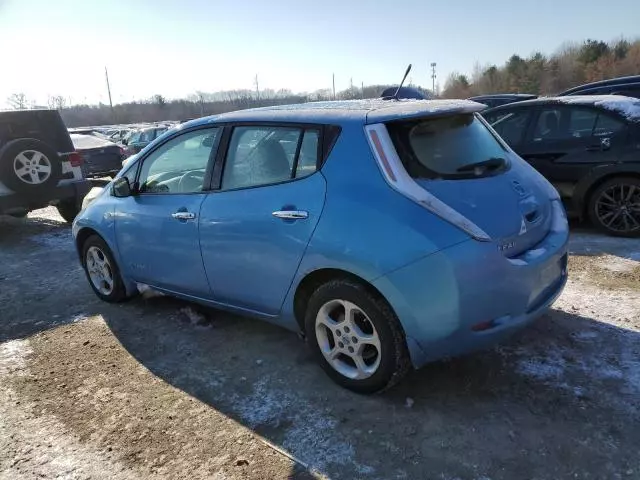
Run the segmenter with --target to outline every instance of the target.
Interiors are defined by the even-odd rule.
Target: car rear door
[[[211,292],[202,261],[198,230],[198,218],[201,206],[208,193],[209,182],[221,127],[210,127],[189,130],[173,137],[160,145],[142,159],[137,176],[137,187],[135,195],[119,199],[115,208],[115,232],[122,263],[121,267],[126,275],[136,281],[175,292],[205,298],[211,298]]]
[[[324,203],[326,186],[324,177],[317,170],[321,156],[321,140],[322,129],[317,126],[273,125],[246,125],[229,127],[226,141],[228,145],[225,158],[220,158],[216,166],[219,188],[204,200],[200,214],[200,241],[205,268],[216,302],[271,315],[278,313],[320,216]]]
[[[523,146],[517,153],[554,184],[563,196],[570,196],[570,191],[573,185],[596,165],[615,161],[618,150],[624,143],[626,136],[626,124],[613,114],[591,106],[567,105],[555,105],[542,105],[538,110]]]

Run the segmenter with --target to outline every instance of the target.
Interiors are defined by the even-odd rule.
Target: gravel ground
[[[0,218],[0,479],[62,478],[87,479],[189,478],[194,479],[304,479],[308,478],[480,480],[513,479],[640,479],[640,241],[609,238],[583,231],[572,235],[569,284],[550,314],[493,351],[430,365],[410,375],[400,386],[380,396],[360,397],[329,382],[296,335],[261,322],[209,310],[165,297],[144,296],[123,305],[109,305],[96,300],[78,264],[68,228],[51,208],[34,212],[25,220]]]

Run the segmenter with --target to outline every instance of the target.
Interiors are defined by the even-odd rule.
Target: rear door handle
[[[171,215],[174,219],[181,220],[191,220],[196,218],[196,217],[195,213],[184,211],[180,211],[176,212],[171,214]]]
[[[276,211],[272,212],[273,216],[278,218],[292,220],[300,219],[304,219],[308,218],[308,212],[301,210],[283,210],[281,211]]]

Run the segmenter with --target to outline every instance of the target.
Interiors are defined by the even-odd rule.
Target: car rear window
[[[414,121],[394,122],[387,125],[388,129],[397,151],[408,173],[415,178],[467,178],[499,173],[507,168],[508,164],[505,159],[506,149],[473,113]]]

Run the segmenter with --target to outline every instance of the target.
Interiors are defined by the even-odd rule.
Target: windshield
[[[397,151],[408,173],[415,178],[438,178],[475,177],[502,172],[508,165],[504,157],[507,151],[478,118],[473,113],[440,118],[390,123],[387,126]]]

